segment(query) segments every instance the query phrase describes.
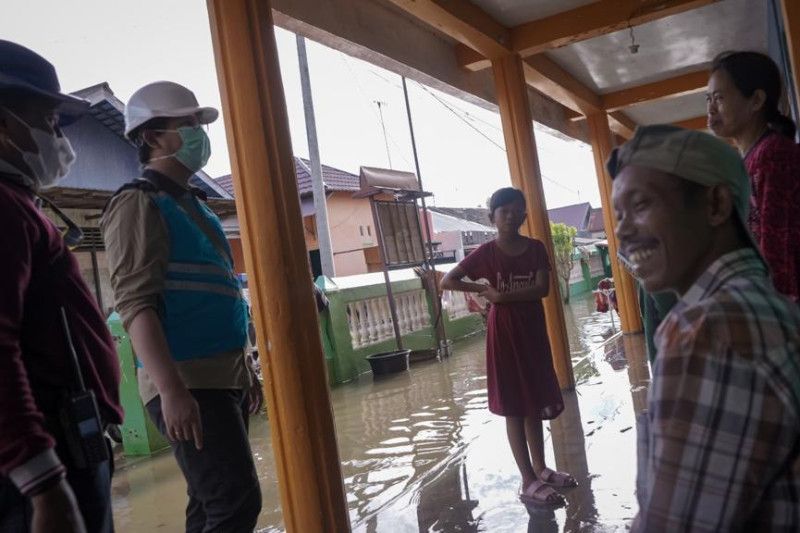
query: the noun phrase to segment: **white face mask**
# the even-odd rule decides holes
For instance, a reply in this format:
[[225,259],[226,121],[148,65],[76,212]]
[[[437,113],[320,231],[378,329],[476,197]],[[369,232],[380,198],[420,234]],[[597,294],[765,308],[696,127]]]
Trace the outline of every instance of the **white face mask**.
[[[21,150],[13,141],[9,142],[21,153],[23,160],[30,169],[30,175],[22,175],[27,185],[35,189],[45,188],[54,186],[58,181],[66,175],[76,156],[68,139],[62,135],[56,135],[31,126],[15,114],[6,108],[6,112],[12,116],[22,124],[26,126],[38,150],[38,153]],[[4,168],[21,174],[24,172],[1,160],[0,169]]]

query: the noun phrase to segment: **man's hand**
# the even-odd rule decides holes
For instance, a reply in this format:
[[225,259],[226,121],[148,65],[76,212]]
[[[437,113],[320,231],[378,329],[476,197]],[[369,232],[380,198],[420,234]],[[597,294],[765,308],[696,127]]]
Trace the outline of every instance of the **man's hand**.
[[478,294],[490,302],[490,303],[495,304],[502,303],[504,298],[503,294],[490,286],[486,286],[485,290],[484,290]]
[[203,446],[202,429],[199,405],[186,387],[180,387],[161,395],[161,407],[168,438],[173,441],[188,441],[193,440],[197,450],[201,450]]
[[59,483],[36,495],[31,498],[33,513],[31,528],[32,533],[86,533],[86,529],[74,494],[66,480],[62,479]]

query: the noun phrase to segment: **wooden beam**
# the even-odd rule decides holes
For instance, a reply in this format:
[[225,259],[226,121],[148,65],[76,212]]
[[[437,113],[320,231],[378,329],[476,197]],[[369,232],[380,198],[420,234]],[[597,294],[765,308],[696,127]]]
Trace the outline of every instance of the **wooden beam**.
[[[486,67],[490,66],[492,57],[503,57],[510,54],[508,31],[497,23],[487,14],[471,3],[440,0],[389,0],[401,8],[461,43],[456,49],[457,57]],[[531,58],[525,67],[525,78],[528,84],[543,94],[574,111],[584,113],[602,110],[602,100],[565,70],[547,57],[539,56]]]
[[536,90],[574,111],[585,114],[602,110],[602,99],[555,62],[544,55],[531,57],[524,61],[526,82]]
[[587,117],[603,212],[604,223],[609,247],[609,256],[611,263],[623,333],[634,333],[642,331],[642,324],[638,301],[638,295],[635,281],[631,275],[620,266],[617,256],[618,243],[615,233],[615,218],[613,214],[612,195],[612,180],[607,171],[605,164],[611,154],[613,148],[612,133],[609,126],[608,115],[603,112],[589,115]]
[[710,73],[707,69],[701,70],[662,80],[605,94],[601,96],[606,112],[612,112],[627,107],[638,104],[666,99],[704,91],[707,86]]
[[484,58],[490,58],[501,57],[508,54],[510,37],[509,31],[481,9],[470,2],[461,0],[388,0],[405,11],[413,15],[447,35],[477,52]]
[[800,3],[796,0],[781,0],[781,10],[786,38],[786,42],[789,53],[794,89],[794,100],[796,105],[800,107]]
[[468,70],[475,72],[491,67],[491,61],[481,54],[477,52],[468,46],[458,43],[455,47],[456,58],[460,66]]
[[324,358],[300,211],[288,121],[269,0],[207,0],[215,59],[221,94],[246,266],[254,308],[254,324],[263,345],[260,354],[284,522],[288,532],[308,532],[351,531],[341,472]]
[[707,117],[706,115],[696,117],[680,121],[674,122],[673,125],[684,128],[688,129],[701,130],[708,130]]
[[[537,238],[544,243],[552,263],[553,247],[537,152],[522,59],[516,54],[492,61],[499,107],[511,177],[513,185],[524,192],[528,215],[523,229],[529,236]],[[554,269],[550,270],[550,293],[543,301],[548,335],[554,367],[562,389],[573,389],[575,384],[563,308],[560,295],[559,282]]]
[[[721,0],[666,0],[645,3],[641,0],[603,0],[514,27],[510,31],[510,48],[525,57],[624,29],[630,25],[635,26],[711,4]],[[473,57],[473,63],[462,63],[463,67],[475,70],[486,64]]]
[[638,124],[622,112],[609,113],[609,119],[612,132],[626,139],[629,139],[633,137],[635,130],[638,126]]
[[[454,51],[460,60],[478,66],[489,66],[491,58],[502,58],[512,53],[508,45],[509,34],[486,13],[470,2],[457,2],[453,0],[389,0],[406,11],[461,43]],[[525,80],[532,88],[575,113],[585,114],[603,111],[603,102],[601,98],[555,62],[543,55],[529,57],[523,64]],[[625,116],[614,116],[612,126],[615,132],[626,137],[631,137],[636,124]]]

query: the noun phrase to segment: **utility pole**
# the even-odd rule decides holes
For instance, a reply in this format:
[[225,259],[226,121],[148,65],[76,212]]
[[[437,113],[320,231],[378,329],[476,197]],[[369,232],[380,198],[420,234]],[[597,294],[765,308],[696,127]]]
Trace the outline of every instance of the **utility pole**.
[[382,111],[382,107],[389,105],[385,102],[376,100],[374,102],[378,108],[385,144],[387,155],[389,168],[392,169],[393,167],[392,165],[390,152],[387,133],[386,131],[384,119]]
[[297,34],[296,38],[305,118],[311,170],[313,198],[315,210],[316,233],[319,251],[322,274],[327,277],[331,278],[335,276],[335,270],[329,226],[325,187],[323,181],[311,87],[305,41],[304,37]]
[[[439,285],[435,265],[435,260],[432,242],[432,234],[425,196],[421,196],[421,202],[424,221],[426,243],[422,246],[429,252],[423,255],[432,274],[431,279],[433,290],[432,298],[434,305],[434,312],[436,316],[434,326],[434,330],[437,340],[437,344],[443,351],[447,345],[447,338],[442,317],[443,308],[439,291]],[[424,190],[418,156],[407,84],[405,76],[402,76],[402,85],[414,160],[418,183],[420,192]]]

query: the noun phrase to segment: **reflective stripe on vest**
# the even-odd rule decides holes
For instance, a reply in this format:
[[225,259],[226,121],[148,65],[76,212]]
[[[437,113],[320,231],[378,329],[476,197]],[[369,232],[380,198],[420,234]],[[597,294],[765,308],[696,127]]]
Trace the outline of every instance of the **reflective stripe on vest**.
[[173,280],[169,279],[165,281],[165,287],[167,290],[182,291],[189,291],[210,292],[236,298],[240,297],[240,291],[236,289],[219,285],[220,284],[193,281]]

